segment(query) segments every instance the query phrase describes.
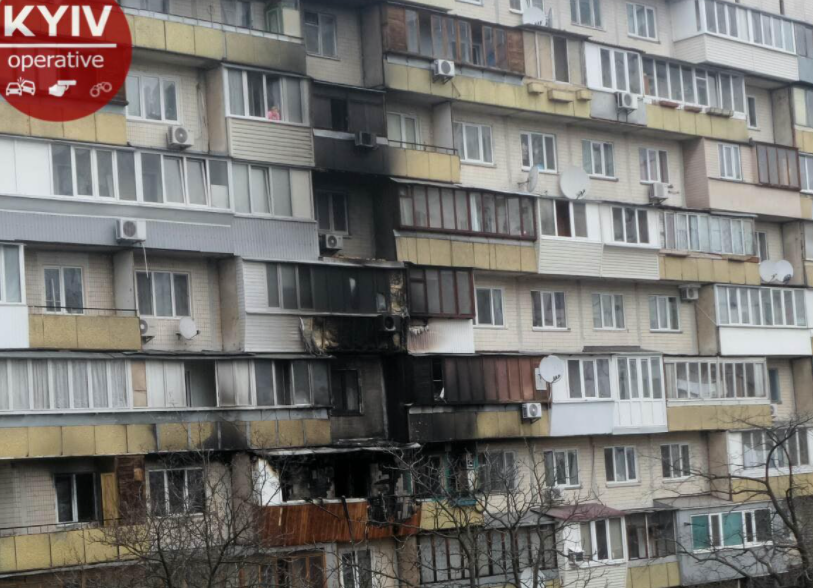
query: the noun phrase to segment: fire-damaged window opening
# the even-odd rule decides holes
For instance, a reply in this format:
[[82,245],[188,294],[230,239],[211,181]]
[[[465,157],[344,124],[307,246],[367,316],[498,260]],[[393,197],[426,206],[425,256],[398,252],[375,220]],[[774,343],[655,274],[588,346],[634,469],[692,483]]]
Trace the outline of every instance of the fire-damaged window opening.
[[434,357],[432,360],[431,368],[432,372],[432,386],[434,398],[437,401],[443,401],[445,396],[444,381],[443,358]]
[[435,498],[453,496],[465,498],[477,493],[488,494],[502,494],[516,489],[518,476],[516,451],[491,451],[486,447],[472,447],[456,448],[440,454],[430,453],[420,458],[412,482],[415,487],[415,496],[427,498]]
[[339,415],[358,415],[362,413],[362,398],[359,371],[342,365],[338,365],[331,368],[331,394],[333,401],[333,413]]
[[96,520],[97,516],[96,501],[96,478],[94,473],[90,472],[54,475],[54,484],[56,497],[57,523],[66,523],[87,522]]

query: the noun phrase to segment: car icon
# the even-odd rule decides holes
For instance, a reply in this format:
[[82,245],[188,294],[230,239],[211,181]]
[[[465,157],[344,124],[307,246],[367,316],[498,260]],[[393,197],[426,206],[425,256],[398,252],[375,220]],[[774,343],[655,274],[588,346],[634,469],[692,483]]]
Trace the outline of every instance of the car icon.
[[21,96],[24,94],[35,95],[36,87],[32,81],[19,79],[18,82],[12,82],[7,85],[6,90],[6,96],[10,96],[14,95]]
[[36,89],[35,84],[31,81],[26,80],[21,82],[21,91],[30,95],[35,95]]
[[15,82],[7,84],[6,91],[6,95],[9,96],[15,95],[22,96],[22,89],[21,85]]

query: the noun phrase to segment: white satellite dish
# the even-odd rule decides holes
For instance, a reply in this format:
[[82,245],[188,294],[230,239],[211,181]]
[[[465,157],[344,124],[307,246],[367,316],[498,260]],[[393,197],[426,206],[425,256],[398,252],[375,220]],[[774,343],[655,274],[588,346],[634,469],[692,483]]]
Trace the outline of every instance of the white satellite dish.
[[579,199],[584,197],[588,192],[590,184],[589,176],[582,168],[572,167],[565,170],[562,174],[560,180],[560,188],[563,194],[569,199]]
[[523,10],[522,17],[522,24],[527,25],[535,25],[544,26],[547,22],[546,13],[540,8],[533,6],[528,6]]
[[773,261],[769,260],[764,260],[759,265],[759,272],[762,282],[770,283],[774,281],[777,274],[776,265]]
[[195,337],[199,332],[195,322],[191,317],[183,317],[179,323],[179,335],[185,339],[189,340]]
[[538,184],[539,178],[539,166],[533,166],[529,171],[526,181],[523,183],[526,192],[530,193],[534,193]]
[[786,284],[793,278],[794,272],[793,266],[786,260],[782,260],[775,262],[774,267],[776,271],[776,281],[782,284]]
[[561,379],[564,373],[565,367],[565,362],[555,355],[551,355],[541,359],[539,366],[539,372],[542,379],[551,384],[555,383]]

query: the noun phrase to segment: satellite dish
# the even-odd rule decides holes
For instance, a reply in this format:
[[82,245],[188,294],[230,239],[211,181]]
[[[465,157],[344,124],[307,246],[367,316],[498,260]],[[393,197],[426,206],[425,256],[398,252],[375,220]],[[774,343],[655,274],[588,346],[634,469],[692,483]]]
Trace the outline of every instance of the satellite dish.
[[776,272],[776,276],[775,280],[779,283],[786,284],[793,278],[794,272],[793,266],[786,260],[782,260],[775,262],[774,267]]
[[762,282],[770,283],[774,281],[777,274],[776,265],[773,261],[769,260],[764,260],[759,265],[759,272]]
[[552,384],[555,383],[561,379],[564,373],[565,365],[564,361],[554,355],[550,355],[541,360],[539,366],[539,373],[543,380]]
[[525,191],[529,193],[534,193],[538,184],[539,178],[539,166],[534,166],[529,170],[527,179],[524,183]]
[[522,24],[527,25],[531,24],[543,26],[546,21],[546,13],[541,9],[534,6],[527,6],[522,13]]
[[199,332],[195,322],[191,317],[183,317],[179,323],[179,335],[185,339],[189,340],[195,337]]
[[569,199],[579,199],[585,196],[588,192],[590,184],[589,176],[582,168],[572,167],[563,172],[560,179],[560,188],[563,194]]

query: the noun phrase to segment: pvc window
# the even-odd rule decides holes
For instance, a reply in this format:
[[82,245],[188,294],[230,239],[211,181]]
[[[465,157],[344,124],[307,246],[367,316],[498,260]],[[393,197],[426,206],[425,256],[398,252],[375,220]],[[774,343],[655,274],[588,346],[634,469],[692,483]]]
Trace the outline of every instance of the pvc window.
[[390,145],[394,147],[418,150],[423,150],[423,145],[421,144],[420,129],[417,117],[400,113],[392,112],[387,112],[387,135]]
[[609,89],[624,92],[630,92],[634,94],[641,94],[641,65],[640,56],[636,53],[613,49],[601,48],[600,55],[602,86]]
[[557,171],[556,153],[556,140],[554,135],[537,133],[521,133],[520,137],[522,156],[522,170],[528,170],[536,166],[540,171],[553,172]]
[[690,446],[687,444],[667,444],[661,446],[661,454],[662,476],[667,479],[683,478],[691,476]]
[[670,511],[628,514],[625,518],[628,550],[628,559],[635,560],[665,557],[675,555],[677,546],[675,534],[675,526],[674,513]]
[[121,5],[124,7],[145,10],[162,13],[168,13],[168,0],[122,0]]
[[772,540],[771,519],[770,509],[759,509],[751,511],[728,512],[691,516],[692,547],[694,551],[704,551],[732,547],[737,547],[763,544]]
[[506,493],[516,489],[517,477],[516,455],[515,451],[493,451],[478,453],[477,468],[477,486],[483,492],[490,494]]
[[330,394],[330,375],[327,363],[322,361],[291,360],[257,360],[251,363],[253,390],[247,380],[249,376],[248,367],[237,366],[235,372],[227,361],[218,363],[218,394],[220,406],[311,406],[315,404],[324,405],[329,404]]
[[189,273],[182,273],[159,271],[145,272],[139,270],[136,274],[137,305],[140,316],[157,317],[182,317],[191,316],[190,277]]
[[541,235],[574,238],[587,238],[587,228],[586,207],[585,203],[566,200],[539,199],[539,203],[541,215]]
[[769,259],[769,248],[767,234],[766,232],[755,232],[756,248],[756,253],[760,261],[764,261]]
[[569,398],[574,399],[603,399],[612,397],[610,374],[610,364],[609,359],[600,358],[596,359],[571,359],[567,361]]
[[740,361],[698,360],[669,361],[666,365],[668,398],[679,400],[754,398],[766,398],[765,369],[764,361]]
[[790,327],[803,327],[807,326],[804,289],[757,288],[718,286],[716,291],[717,299],[717,322],[721,325],[734,325]]
[[807,428],[797,428],[795,429],[779,429],[772,431],[749,431],[741,433],[742,451],[742,463],[744,468],[763,468],[769,460],[771,468],[784,468],[810,465],[810,454]]
[[604,449],[605,475],[607,482],[634,482],[638,480],[636,462],[637,464],[636,452],[635,447],[630,446],[626,447],[608,447]]
[[595,28],[599,28],[602,26],[601,13],[601,0],[570,0],[571,19],[572,23]]
[[71,474],[55,474],[54,479],[54,485],[56,500],[57,523],[70,523],[87,522],[95,520],[97,516],[96,509],[96,492],[95,473],[73,473]]
[[620,400],[657,399],[663,398],[663,389],[660,357],[618,357],[617,362],[617,368],[619,395]]
[[220,4],[223,23],[238,27],[247,28],[251,28],[252,22],[252,2],[248,1],[234,0],[221,0]]
[[316,218],[319,231],[345,234],[349,234],[348,225],[347,197],[344,193],[321,192],[316,192]]
[[545,470],[545,486],[550,487],[563,486],[568,487],[579,486],[579,478],[578,452],[574,449],[568,450],[554,450],[544,451],[543,455]]
[[329,57],[334,58],[338,56],[337,47],[337,34],[336,19],[334,15],[313,12],[311,11],[304,11],[303,20],[303,33],[306,50],[309,54],[324,57]]
[[763,144],[756,144],[758,179],[759,184],[782,188],[789,188],[797,191],[800,190],[799,165],[798,150]]
[[801,190],[807,192],[813,193],[813,156],[807,155],[800,155],[799,160],[801,175]]
[[44,268],[45,307],[47,312],[75,314],[80,314],[84,313],[83,278],[82,267],[54,267],[56,268]]
[[583,165],[585,172],[592,176],[603,178],[615,179],[614,154],[613,144],[608,142],[601,142],[582,140],[583,156]]
[[160,76],[154,76],[141,73],[131,73],[126,79],[127,117],[131,119],[175,123],[179,123],[180,102],[179,91],[180,84],[177,79]]
[[738,145],[726,144],[718,144],[719,168],[720,177],[729,180],[742,181],[742,175],[740,153],[740,149]]
[[227,75],[227,97],[228,111],[230,115],[270,121],[303,124],[307,123],[304,104],[304,92],[302,80],[254,71],[241,70],[229,68],[225,71]]
[[592,296],[592,304],[594,329],[625,329],[625,321],[623,295],[617,294],[595,293]]
[[580,523],[581,544],[585,559],[593,561],[623,561],[625,557],[625,551],[624,547],[625,539],[624,525],[621,517]]
[[501,289],[493,288],[476,288],[476,304],[477,308],[476,319],[476,325],[497,326],[505,326],[503,306],[503,293]]
[[791,21],[771,15],[754,11],[750,11],[751,16],[750,23],[751,41],[756,44],[791,53],[796,52],[793,23]]
[[359,371],[354,369],[340,368],[333,367],[330,371],[330,384],[332,403],[334,414],[341,414],[358,415],[362,413],[362,397],[360,387]]
[[532,305],[532,324],[534,328],[545,329],[567,329],[567,318],[565,298],[565,292],[531,291]]
[[628,33],[630,36],[657,41],[656,14],[654,8],[640,4],[627,3],[627,13]]
[[613,227],[613,238],[615,242],[635,244],[648,244],[650,241],[649,237],[648,214],[646,210],[626,207],[612,207]]
[[664,212],[663,219],[664,242],[667,249],[683,250],[740,255],[754,255],[754,222],[749,219],[736,219],[699,214],[692,214]]
[[204,473],[202,468],[185,468],[181,469],[150,470],[148,478],[148,489],[152,514],[159,516],[203,513],[206,492],[204,482]]
[[654,296],[649,296],[650,326],[650,331],[671,331],[676,332],[680,330],[679,309],[679,302],[677,297],[667,296]]
[[747,123],[749,128],[755,130],[759,128],[758,122],[757,111],[756,98],[753,96],[746,96],[747,112]]
[[669,183],[668,160],[668,156],[666,151],[646,148],[639,148],[639,161],[641,181],[647,183]]
[[22,251],[20,245],[0,244],[0,304],[7,303],[22,303],[23,272]]
[[235,211],[239,213],[289,217],[293,215],[292,194],[291,187],[290,170],[285,168],[233,163],[232,170]]
[[687,105],[725,108],[738,113],[745,113],[744,77],[728,73],[720,73],[673,63],[648,57],[643,57],[643,93],[651,97],[673,101]]
[[491,127],[486,125],[481,125],[458,122],[454,122],[453,125],[455,147],[463,162],[469,163],[492,164],[493,160]]
[[340,553],[341,588],[369,588],[373,586],[373,570],[370,550],[358,550],[355,549],[341,552]]
[[534,7],[543,10],[544,8],[544,0],[509,0],[509,6],[510,10],[517,12],[522,12],[530,7]]

